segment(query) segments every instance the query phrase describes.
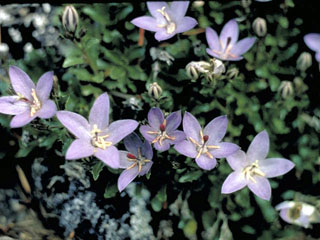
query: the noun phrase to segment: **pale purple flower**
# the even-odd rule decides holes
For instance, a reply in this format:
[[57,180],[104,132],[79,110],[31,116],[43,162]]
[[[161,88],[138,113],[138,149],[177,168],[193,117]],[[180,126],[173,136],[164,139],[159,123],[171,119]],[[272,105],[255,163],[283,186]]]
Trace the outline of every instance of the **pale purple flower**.
[[237,21],[233,19],[226,23],[221,32],[219,37],[216,31],[211,28],[206,28],[206,36],[208,44],[210,48],[207,48],[207,53],[212,56],[222,60],[231,61],[238,61],[244,58],[241,56],[248,51],[252,47],[256,40],[256,37],[248,37],[238,41],[239,29]]
[[88,157],[93,155],[112,168],[119,168],[119,151],[114,145],[131,133],[137,128],[138,122],[134,120],[120,120],[113,122],[109,125],[109,98],[105,92],[96,99],[90,111],[89,118],[89,123],[85,118],[78,114],[68,111],[60,111],[56,113],[59,120],[76,138],[71,144],[66,153],[66,160],[73,160]]
[[280,210],[280,217],[285,221],[289,223],[305,227],[305,228],[309,228],[312,223],[319,223],[320,221],[320,215],[315,206],[302,202],[290,201],[286,201],[281,203],[276,206],[276,210]]
[[221,142],[226,133],[228,121],[226,116],[221,116],[216,118],[209,122],[203,130],[200,125],[196,118],[190,113],[186,112],[183,119],[183,129],[186,135],[187,140],[185,140],[175,145],[174,149],[175,148],[179,153],[191,158],[195,158],[197,165],[201,168],[206,170],[210,170],[214,168],[217,163],[216,158],[224,158],[237,151],[240,149],[236,144],[225,142]]
[[150,169],[153,163],[152,161],[153,153],[151,145],[148,141],[142,142],[140,138],[134,132],[124,139],[124,144],[127,151],[120,151],[120,168],[125,169],[121,174],[118,180],[118,188],[120,192],[125,188],[138,176],[142,176],[146,174]]
[[181,123],[181,111],[177,111],[172,113],[165,119],[162,111],[158,108],[151,108],[148,114],[148,121],[149,125],[144,125],[140,127],[140,131],[146,140],[154,144],[154,147],[159,151],[165,151],[169,149],[171,144],[176,144],[182,141],[186,137],[183,131],[176,130]]
[[256,135],[256,136],[251,143],[248,149],[247,154],[240,150],[226,158],[229,164],[234,171],[227,178],[224,182],[222,188],[222,193],[227,194],[237,191],[247,186],[255,194],[262,199],[269,200],[271,196],[271,187],[267,178],[275,177],[286,174],[288,172],[295,166],[294,163],[286,159],[280,158],[272,158],[266,159],[269,149],[269,137],[267,131],[263,131]]
[[318,33],[309,33],[311,34],[306,34],[304,37],[304,41],[307,46],[312,50],[316,52],[316,53],[315,57],[318,62],[320,62],[320,34]]
[[16,95],[10,96],[6,96],[0,97],[0,113],[11,115],[17,115],[10,121],[10,128],[16,128],[21,127],[27,124],[33,120],[37,117],[44,119],[53,117],[56,112],[56,107],[55,103],[51,100],[49,98],[53,83],[53,72],[48,72],[42,75],[39,80],[36,86],[30,78],[24,71],[14,65],[9,68],[9,75],[11,83]]
[[189,5],[189,1],[175,1],[168,4],[167,2],[147,2],[147,6],[149,11],[152,16],[146,16],[138,17],[132,20],[131,23],[141,28],[149,31],[156,32],[155,37],[158,41],[162,41],[170,38],[179,33],[185,32],[193,28],[197,25],[197,21],[193,18],[189,17],[185,17]]

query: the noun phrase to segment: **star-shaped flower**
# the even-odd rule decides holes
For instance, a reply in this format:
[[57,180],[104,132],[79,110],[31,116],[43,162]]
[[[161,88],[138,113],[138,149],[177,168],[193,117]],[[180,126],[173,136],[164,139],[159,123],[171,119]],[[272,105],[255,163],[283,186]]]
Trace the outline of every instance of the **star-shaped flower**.
[[288,172],[295,166],[294,163],[289,160],[281,158],[272,158],[266,159],[269,149],[269,137],[266,131],[262,131],[254,138],[248,149],[247,154],[240,150],[226,158],[229,164],[234,171],[227,178],[224,182],[222,188],[222,193],[227,194],[240,190],[246,186],[259,197],[266,200],[269,200],[271,196],[271,187],[267,178],[275,177],[286,174]]
[[193,28],[197,25],[197,21],[193,18],[189,17],[185,17],[189,5],[189,1],[174,1],[169,5],[165,2],[147,2],[148,9],[152,16],[144,16],[133,19],[131,23],[141,28],[149,31],[156,32],[155,37],[158,41],[162,41],[168,39],[172,37],[176,34],[184,32],[189,30]]
[[67,111],[60,111],[56,113],[59,120],[76,138],[69,147],[66,153],[66,160],[72,160],[88,157],[93,155],[112,168],[119,168],[119,154],[118,150],[114,145],[131,133],[137,128],[138,122],[134,120],[120,120],[113,122],[109,125],[109,96],[105,93],[97,98],[90,111],[89,118],[89,123],[85,118],[78,114]]
[[222,158],[226,157],[240,149],[236,144],[225,142],[221,142],[222,138],[225,136],[228,123],[227,116],[222,116],[218,117],[209,122],[203,130],[200,125],[196,118],[190,113],[186,112],[183,119],[183,129],[186,135],[187,140],[185,140],[175,145],[174,149],[175,148],[179,153],[191,158],[195,158],[197,165],[201,168],[206,170],[210,170],[214,168],[217,163],[216,158]]
[[138,176],[142,176],[146,174],[150,169],[153,163],[152,161],[153,153],[151,145],[148,141],[142,142],[140,138],[134,132],[124,139],[124,144],[127,151],[120,151],[120,167],[125,169],[121,174],[118,180],[118,188],[120,192],[130,183]]
[[36,86],[30,78],[24,71],[14,65],[9,68],[9,75],[11,83],[16,95],[12,96],[6,96],[0,97],[0,113],[11,115],[17,115],[10,121],[10,128],[16,128],[21,127],[27,124],[33,120],[37,117],[45,119],[50,118],[56,113],[56,107],[55,103],[51,100],[49,98],[53,83],[53,72],[48,72],[42,75],[39,80]]
[[312,50],[316,52],[316,53],[315,57],[318,62],[320,62],[320,34],[318,33],[309,33],[304,36],[304,41],[308,47]]
[[305,228],[309,228],[312,223],[319,223],[320,221],[320,216],[319,212],[316,208],[315,206],[302,202],[288,201],[286,201],[281,203],[276,206],[276,210],[280,210],[280,217],[285,221],[289,223],[294,224],[305,227]]
[[140,131],[146,140],[154,144],[154,147],[159,151],[165,151],[169,149],[171,144],[176,144],[182,141],[186,137],[183,131],[176,130],[181,123],[181,111],[172,112],[165,120],[162,111],[158,108],[151,108],[148,114],[148,119],[149,125],[144,125],[140,127]]
[[207,53],[212,56],[222,60],[231,61],[238,61],[244,58],[241,56],[248,51],[252,47],[256,40],[256,37],[248,37],[238,41],[239,29],[238,25],[236,20],[231,20],[226,23],[221,32],[219,38],[216,31],[211,28],[206,28],[206,36],[208,44],[210,48],[207,48]]

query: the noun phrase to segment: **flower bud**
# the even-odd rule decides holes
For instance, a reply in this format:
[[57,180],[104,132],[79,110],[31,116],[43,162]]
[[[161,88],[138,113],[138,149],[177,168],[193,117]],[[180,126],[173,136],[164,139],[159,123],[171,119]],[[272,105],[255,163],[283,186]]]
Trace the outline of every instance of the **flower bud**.
[[312,58],[311,54],[307,52],[305,52],[301,53],[301,54],[297,60],[297,69],[301,70],[302,71],[306,71],[312,64]]
[[319,223],[320,217],[319,213],[316,208],[316,207],[310,204],[302,202],[290,201],[286,201],[281,203],[276,206],[276,210],[280,210],[280,215],[283,220],[289,223],[298,225],[307,228],[309,227],[311,223]]
[[210,62],[213,68],[212,74],[216,77],[220,76],[220,75],[226,71],[225,66],[222,61],[219,60],[214,58],[209,60],[211,61]]
[[187,64],[186,69],[187,74],[189,77],[190,78],[194,80],[198,79],[199,76],[196,65],[196,62],[189,62],[191,63]]
[[243,8],[248,8],[251,4],[251,0],[241,0],[241,4]]
[[262,37],[266,35],[267,31],[267,24],[265,19],[259,17],[255,19],[252,25],[254,32],[260,37]]
[[285,99],[290,96],[294,93],[293,85],[292,82],[288,81],[282,81],[281,86],[280,84],[279,91],[281,92],[281,96]]
[[162,89],[158,84],[157,82],[154,82],[150,84],[148,90],[148,94],[151,98],[152,97],[156,99],[159,99],[161,97],[162,93]]
[[76,10],[72,5],[69,5],[65,7],[62,17],[62,24],[65,29],[68,33],[74,34],[75,33],[79,22],[79,18],[78,14]]
[[308,88],[306,84],[304,84],[303,79],[300,77],[295,77],[294,80],[293,79],[295,89],[298,94],[301,93],[305,92]]
[[228,74],[226,74],[229,79],[233,79],[237,77],[239,74],[239,70],[235,67],[230,69],[229,69],[227,73]]

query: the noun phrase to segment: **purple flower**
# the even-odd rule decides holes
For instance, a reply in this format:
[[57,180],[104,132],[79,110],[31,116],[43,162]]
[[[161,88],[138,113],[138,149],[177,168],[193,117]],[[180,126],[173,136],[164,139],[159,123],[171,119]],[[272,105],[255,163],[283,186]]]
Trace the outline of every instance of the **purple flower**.
[[318,62],[320,62],[320,34],[316,33],[311,33],[304,36],[304,41],[308,47],[312,50],[316,52],[316,53],[315,57]]
[[310,227],[311,223],[319,223],[320,221],[320,215],[315,206],[303,202],[287,201],[286,201],[281,203],[276,206],[276,210],[280,210],[280,217],[285,221],[289,223],[294,224],[308,228]]
[[10,121],[10,128],[16,128],[21,127],[27,124],[33,120],[37,117],[44,119],[51,118],[56,112],[56,106],[53,101],[48,99],[49,98],[53,83],[53,72],[48,72],[42,75],[39,80],[36,86],[27,74],[19,68],[15,66],[11,66],[9,69],[9,75],[11,82],[13,88],[17,95],[11,96],[6,96],[0,97],[0,113],[11,115],[17,115]]
[[105,93],[97,98],[90,111],[89,118],[89,123],[85,118],[78,114],[67,111],[60,111],[56,113],[59,120],[76,138],[69,147],[66,153],[66,159],[71,160],[88,157],[93,155],[112,168],[119,168],[119,153],[117,148],[112,145],[116,144],[126,136],[134,131],[138,127],[138,122],[134,120],[119,120],[114,122],[109,125],[109,96]]
[[189,1],[174,1],[169,5],[165,2],[147,2],[148,9],[152,16],[144,16],[133,19],[131,23],[141,28],[149,31],[156,32],[155,37],[158,41],[162,41],[168,39],[172,37],[176,34],[184,32],[189,30],[193,28],[197,25],[197,21],[193,18],[189,17],[185,17],[189,5]]
[[175,149],[180,153],[188,157],[196,159],[196,162],[199,167],[206,170],[210,170],[214,168],[217,163],[216,158],[222,158],[226,157],[240,149],[236,144],[225,142],[221,142],[222,138],[225,136],[228,123],[227,116],[222,116],[218,117],[209,122],[203,130],[200,125],[196,118],[190,113],[186,112],[183,119],[183,128],[186,135],[187,139],[175,145]]
[[148,119],[149,125],[144,125],[140,127],[140,131],[146,140],[154,144],[155,148],[160,151],[164,151],[168,150],[171,144],[176,144],[180,142],[185,138],[185,134],[182,131],[176,130],[179,126],[181,122],[181,111],[172,112],[165,120],[162,111],[158,108],[151,108],[148,114]]
[[254,138],[248,149],[247,154],[240,150],[227,158],[228,163],[234,171],[227,178],[224,182],[222,188],[222,193],[227,194],[240,190],[246,186],[259,197],[266,200],[269,200],[271,196],[271,187],[267,178],[275,177],[286,174],[289,171],[295,166],[294,163],[286,159],[280,158],[273,158],[265,159],[269,151],[269,137],[266,131],[262,131]]
[[151,160],[153,156],[153,152],[150,143],[146,140],[143,144],[141,140],[134,132],[124,139],[124,144],[127,151],[120,151],[120,168],[126,169],[121,174],[118,180],[118,188],[120,192],[125,188],[138,176],[142,176],[146,174],[150,169],[153,163]]
[[238,25],[236,20],[231,20],[226,23],[221,32],[219,38],[216,31],[211,28],[206,28],[206,36],[208,44],[210,48],[207,48],[207,53],[212,56],[222,60],[233,61],[238,61],[244,58],[241,56],[248,51],[252,47],[256,40],[256,37],[248,37],[238,41],[239,29]]

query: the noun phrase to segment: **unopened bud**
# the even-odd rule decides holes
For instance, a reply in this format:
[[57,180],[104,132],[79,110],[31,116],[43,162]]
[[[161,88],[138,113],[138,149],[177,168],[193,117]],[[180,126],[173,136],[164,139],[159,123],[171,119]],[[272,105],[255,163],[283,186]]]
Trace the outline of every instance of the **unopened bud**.
[[279,91],[281,92],[281,96],[285,99],[290,96],[294,93],[294,91],[293,87],[292,82],[288,81],[282,81],[281,86],[280,84]]
[[206,3],[203,1],[194,1],[193,4],[193,6],[198,8],[203,7],[203,5]]
[[221,61],[217,59],[213,58],[214,59],[210,59],[210,63],[211,63],[213,69],[212,74],[216,77],[220,76],[220,75],[226,71],[225,66],[222,61]]
[[226,74],[229,79],[233,79],[237,77],[239,74],[239,70],[235,67],[230,69],[229,69],[227,73],[228,74]]
[[79,18],[78,14],[76,10],[72,5],[69,5],[65,7],[62,17],[62,22],[63,26],[68,33],[72,33],[73,34],[75,33],[79,22]]
[[312,64],[312,58],[311,54],[307,52],[305,52],[301,53],[301,54],[297,60],[297,68],[302,71],[306,71]]
[[155,98],[155,99],[159,99],[161,97],[162,93],[162,89],[158,84],[157,82],[153,82],[155,83],[151,83],[149,86],[148,91],[149,96]]
[[303,79],[300,77],[295,77],[294,80],[293,79],[295,89],[298,94],[301,93],[305,92],[308,88],[306,84],[304,84]]
[[189,77],[190,78],[194,80],[198,79],[199,75],[197,71],[197,69],[195,65],[195,62],[189,62],[191,63],[187,64],[186,69],[187,74]]
[[241,4],[243,8],[248,8],[251,4],[251,0],[241,0]]
[[265,19],[259,17],[255,19],[252,25],[254,32],[260,37],[262,37],[266,35],[267,31],[267,24]]

